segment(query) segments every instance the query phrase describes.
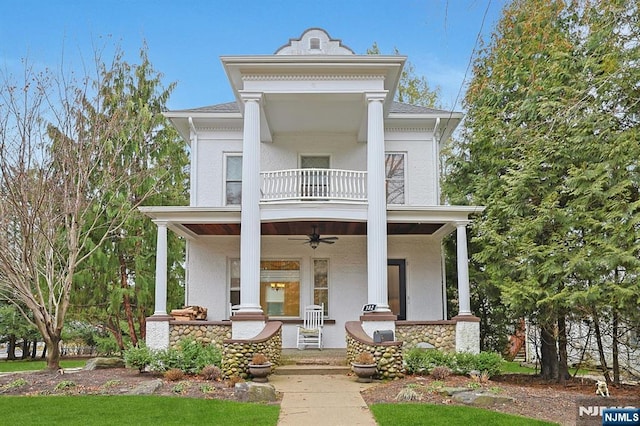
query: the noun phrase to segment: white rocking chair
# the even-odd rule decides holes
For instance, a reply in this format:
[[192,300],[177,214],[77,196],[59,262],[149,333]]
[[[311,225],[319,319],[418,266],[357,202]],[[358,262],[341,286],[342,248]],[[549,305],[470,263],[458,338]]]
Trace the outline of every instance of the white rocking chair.
[[306,307],[304,311],[303,325],[297,327],[297,349],[302,350],[309,346],[317,347],[321,351],[323,346],[322,337],[324,318],[324,304],[320,305],[311,305]]

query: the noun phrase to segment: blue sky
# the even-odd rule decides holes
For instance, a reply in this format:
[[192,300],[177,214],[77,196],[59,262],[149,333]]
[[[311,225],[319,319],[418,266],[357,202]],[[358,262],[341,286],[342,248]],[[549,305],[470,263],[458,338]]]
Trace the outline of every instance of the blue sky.
[[[169,109],[181,109],[215,104],[234,100],[219,57],[227,55],[271,54],[290,39],[299,37],[307,28],[320,27],[359,54],[365,54],[375,41],[383,54],[392,54],[396,47],[414,66],[417,74],[425,76],[432,87],[441,86],[441,101],[445,107],[452,108],[463,81],[479,32],[487,39],[494,27],[507,0],[235,0],[172,0],[0,0],[0,66],[12,73],[20,73],[20,59],[26,58],[37,66],[58,68],[63,60],[67,67],[80,67],[83,61],[90,63],[95,47],[120,45],[129,61],[137,63],[138,52],[144,40],[147,44],[151,62],[156,70],[164,74],[164,82],[178,82],[168,105]],[[455,109],[461,110],[460,99]]]

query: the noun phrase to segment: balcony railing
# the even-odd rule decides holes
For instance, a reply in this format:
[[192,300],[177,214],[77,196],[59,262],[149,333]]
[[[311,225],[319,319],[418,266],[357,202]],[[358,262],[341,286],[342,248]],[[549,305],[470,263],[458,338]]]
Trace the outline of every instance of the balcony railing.
[[358,201],[366,201],[366,172],[349,170],[327,169],[307,168],[303,169],[295,169],[261,172],[261,201],[281,201],[288,200],[311,201],[330,201],[335,200]]

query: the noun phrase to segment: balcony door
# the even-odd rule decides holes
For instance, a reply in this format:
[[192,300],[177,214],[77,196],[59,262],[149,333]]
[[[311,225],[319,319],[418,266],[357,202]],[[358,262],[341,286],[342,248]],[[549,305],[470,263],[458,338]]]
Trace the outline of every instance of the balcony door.
[[301,192],[303,199],[308,200],[328,199],[329,195],[329,177],[326,170],[330,169],[330,156],[326,155],[300,155],[300,168],[310,170],[302,170],[301,177]]

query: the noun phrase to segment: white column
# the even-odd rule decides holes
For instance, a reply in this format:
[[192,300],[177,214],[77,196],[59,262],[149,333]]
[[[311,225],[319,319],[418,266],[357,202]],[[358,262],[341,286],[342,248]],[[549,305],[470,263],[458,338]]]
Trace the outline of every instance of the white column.
[[459,310],[458,315],[472,315],[470,307],[470,292],[469,283],[468,260],[466,229],[468,222],[456,222],[457,234],[457,265],[458,287]]
[[374,93],[366,95],[368,106],[367,159],[367,170],[368,214],[367,223],[368,303],[377,305],[376,312],[390,312],[388,304],[387,269],[387,222],[386,199],[385,161],[384,138],[383,105],[386,93]]
[[244,123],[242,169],[241,233],[240,238],[240,253],[241,269],[240,273],[241,289],[241,301],[238,313],[263,313],[260,304],[260,253],[261,231],[259,202],[260,198],[260,107],[261,93],[241,94],[244,102]]
[[166,309],[167,295],[167,222],[161,221],[154,221],[157,226],[156,268],[155,283],[155,306],[154,315],[167,315]]

